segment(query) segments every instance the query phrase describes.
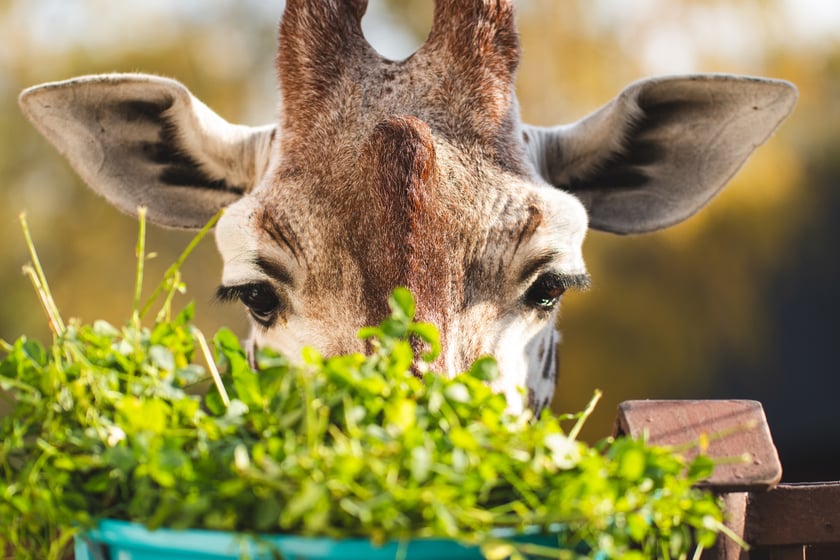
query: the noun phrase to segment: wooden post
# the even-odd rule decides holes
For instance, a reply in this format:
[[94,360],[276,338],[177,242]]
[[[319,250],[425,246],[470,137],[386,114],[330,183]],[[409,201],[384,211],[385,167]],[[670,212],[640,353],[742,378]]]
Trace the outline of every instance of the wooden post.
[[[750,495],[748,499],[745,533],[747,540],[761,547],[795,547],[799,549],[806,545],[832,545],[836,554],[836,545],[840,544],[840,481],[826,483],[811,483],[783,484],[768,492],[755,492]],[[808,558],[826,557],[822,553],[815,550],[813,555],[806,551]]]
[[[727,526],[738,536],[748,541],[748,517],[750,492],[764,492],[776,486],[781,479],[782,467],[761,404],[755,401],[734,400],[673,401],[628,401],[620,404],[615,433],[639,437],[645,436],[650,443],[660,445],[682,445],[697,441],[697,446],[685,454],[689,458],[702,451],[712,458],[728,460],[716,468],[711,478],[702,484],[722,495],[726,508]],[[703,558],[721,560],[744,560],[750,557],[738,544],[721,536],[715,549],[707,552]],[[729,461],[743,456],[744,461]]]
[[[731,492],[720,495],[723,501],[727,527],[740,537],[744,539],[745,533],[749,493],[745,492]],[[741,547],[740,543],[721,535],[714,547],[703,554],[703,560],[749,560],[749,553]]]

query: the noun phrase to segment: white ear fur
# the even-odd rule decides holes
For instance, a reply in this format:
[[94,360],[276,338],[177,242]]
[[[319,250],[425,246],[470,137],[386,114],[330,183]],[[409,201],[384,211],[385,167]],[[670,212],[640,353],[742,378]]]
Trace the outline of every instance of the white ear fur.
[[524,134],[536,170],[550,184],[576,194],[586,206],[590,216],[590,227],[617,233],[639,233],[660,229],[684,220],[700,209],[721,190],[758,146],[765,142],[792,110],[797,98],[796,88],[786,81],[711,74],[649,79],[632,84],[609,104],[575,124],[551,128],[524,126]]
[[170,227],[195,228],[203,226],[219,209],[228,205],[253,188],[267,170],[275,126],[255,128],[230,124],[209,109],[177,81],[143,74],[110,74],[85,77],[28,88],[20,95],[20,104],[25,114],[45,137],[61,152],[90,187],[124,212],[136,214],[138,206],[147,206],[150,221]]

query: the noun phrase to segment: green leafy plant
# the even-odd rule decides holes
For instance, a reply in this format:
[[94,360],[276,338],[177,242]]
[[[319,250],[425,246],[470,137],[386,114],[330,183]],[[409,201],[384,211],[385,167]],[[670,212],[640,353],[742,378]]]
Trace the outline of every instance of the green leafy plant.
[[[142,218],[134,312],[125,325],[63,323],[33,248],[31,275],[55,332],[54,342],[46,346],[24,337],[1,346],[0,389],[13,408],[0,425],[0,550],[11,549],[15,558],[58,558],[72,537],[104,518],[131,520],[152,528],[206,528],[248,533],[292,533],[305,536],[365,537],[377,542],[427,537],[447,537],[478,545],[490,560],[526,555],[560,558],[683,558],[713,543],[723,524],[717,499],[694,486],[712,473],[713,461],[701,456],[689,462],[671,450],[628,438],[606,439],[590,447],[576,438],[598,395],[581,414],[533,417],[508,414],[505,397],[492,392],[486,382],[498,374],[493,358],[478,359],[468,371],[451,379],[429,371],[419,378],[409,372],[416,359],[426,372],[440,349],[435,327],[414,321],[414,301],[409,291],[398,288],[390,298],[391,314],[381,325],[360,331],[371,352],[327,358],[308,348],[299,363],[263,349],[253,370],[240,343],[231,331],[222,330],[213,338],[214,357],[201,333],[191,324],[193,306],[173,314],[172,298],[181,288],[178,259],[153,295],[164,303],[149,327],[141,325],[154,300],[140,305],[145,251]],[[498,530],[556,532],[563,547],[545,547],[500,538]],[[415,357],[412,340],[421,339],[427,351]]]

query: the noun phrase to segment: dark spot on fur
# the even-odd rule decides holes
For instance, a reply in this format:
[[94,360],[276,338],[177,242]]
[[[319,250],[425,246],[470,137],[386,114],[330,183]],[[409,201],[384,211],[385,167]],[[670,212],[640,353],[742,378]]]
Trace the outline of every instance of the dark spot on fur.
[[231,192],[237,194],[244,194],[247,190],[243,187],[230,186],[224,179],[213,180],[194,165],[181,165],[179,166],[167,166],[162,172],[160,176],[161,182],[174,186],[180,186],[199,187],[211,190],[224,191]]
[[538,350],[537,357],[538,361],[543,362],[544,362],[546,349],[546,343],[544,337],[540,342],[540,344]]
[[147,159],[162,167],[159,178],[162,183],[174,186],[182,186],[199,187],[212,190],[225,191],[243,195],[247,190],[246,186],[231,185],[223,178],[215,178],[204,172],[199,163],[185,150],[180,147],[175,126],[165,121],[161,129],[158,142],[146,142],[141,145],[142,152]]
[[542,378],[545,380],[553,380],[556,376],[556,346],[552,343],[549,349],[547,359],[543,360]]
[[515,253],[522,244],[531,238],[542,223],[543,221],[543,216],[541,211],[535,204],[531,204],[526,208],[527,216],[524,222],[516,243],[514,250]]
[[169,109],[174,103],[174,98],[169,96],[165,96],[156,101],[140,100],[133,100],[121,102],[115,106],[115,110],[126,122],[139,122],[141,121],[157,123],[163,119],[163,113]]
[[569,184],[560,186],[573,192],[591,189],[634,190],[642,188],[651,180],[646,169],[664,160],[667,156],[667,147],[658,139],[650,135],[650,131],[656,131],[686,120],[691,113],[702,113],[709,108],[702,103],[683,101],[658,102],[656,99],[640,98],[639,103],[643,111],[642,117],[636,120],[627,132],[627,136],[638,139],[626,149],[614,154],[600,165],[600,170],[582,180],[571,180]]
[[292,254],[299,264],[305,257],[298,238],[294,230],[285,218],[277,214],[277,210],[269,206],[265,206],[256,218],[257,226],[260,230],[265,232],[278,246],[285,246]]

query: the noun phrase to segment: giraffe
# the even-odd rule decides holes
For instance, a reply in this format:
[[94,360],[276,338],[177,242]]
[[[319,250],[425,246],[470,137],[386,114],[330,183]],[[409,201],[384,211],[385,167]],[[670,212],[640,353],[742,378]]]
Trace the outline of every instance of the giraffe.
[[405,60],[387,60],[372,48],[360,30],[367,0],[288,0],[280,24],[276,66],[281,96],[278,122],[255,128],[226,122],[173,79],[141,74],[94,75],[35,86],[20,94],[22,110],[93,190],[129,215],[146,206],[149,220],[165,227],[195,229],[225,208],[214,235],[224,263],[219,298],[242,301],[253,324],[248,347],[270,346],[294,358],[308,345],[327,355],[362,350],[356,331],[383,318],[391,290],[403,285],[415,292],[418,319],[435,323],[441,330],[442,351],[432,367],[452,376],[481,355],[496,356],[501,373],[492,388],[505,394],[512,411],[544,409],[555,391],[558,333],[555,323],[562,293],[590,284],[581,248],[588,228],[623,234],[650,232],[681,222],[705,206],[792,111],[798,94],[794,85],[781,80],[719,74],[655,77],[630,84],[605,106],[575,123],[546,128],[521,122],[513,83],[520,55],[513,0],[436,0],[432,29],[425,43]]

